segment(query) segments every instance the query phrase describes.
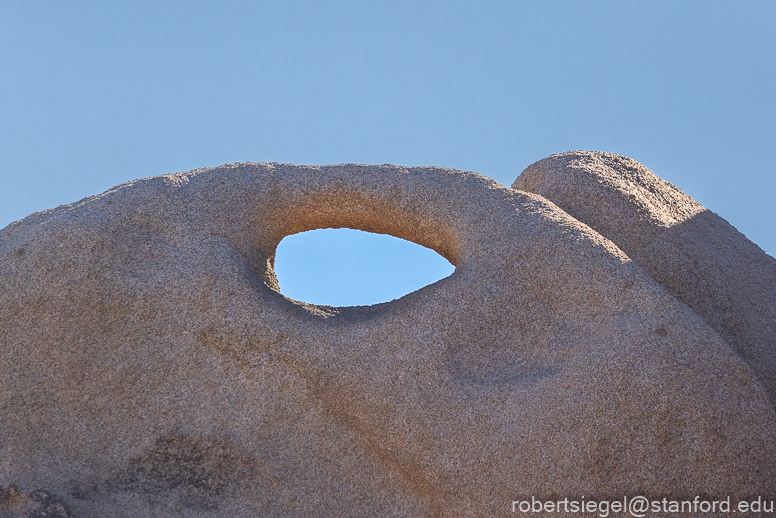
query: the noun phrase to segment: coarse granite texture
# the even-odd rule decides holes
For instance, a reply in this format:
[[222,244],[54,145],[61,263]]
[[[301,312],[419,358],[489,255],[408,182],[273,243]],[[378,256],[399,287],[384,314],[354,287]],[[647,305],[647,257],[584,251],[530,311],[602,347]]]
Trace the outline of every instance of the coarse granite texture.
[[[508,188],[475,173],[428,167],[342,165],[325,167],[242,163],[134,181],[82,201],[29,216],[0,232],[0,516],[35,516],[110,517],[395,516],[399,517],[511,516],[511,501],[522,498],[610,497],[776,496],[776,412],[768,396],[769,371],[755,369],[745,352],[767,346],[734,343],[707,317],[609,239],[539,195]],[[394,301],[367,307],[331,308],[292,301],[280,294],[273,270],[275,247],[288,234],[324,227],[346,227],[394,235],[434,249],[457,266],[453,275]],[[630,203],[640,207],[653,199],[639,191]]]
[[726,340],[755,373],[768,392],[772,403],[776,405],[776,261],[724,220],[636,161],[620,155],[597,152],[574,151],[550,156],[529,166],[514,182],[513,188],[538,194],[553,202],[569,214],[611,240],[678,300],[689,306]]

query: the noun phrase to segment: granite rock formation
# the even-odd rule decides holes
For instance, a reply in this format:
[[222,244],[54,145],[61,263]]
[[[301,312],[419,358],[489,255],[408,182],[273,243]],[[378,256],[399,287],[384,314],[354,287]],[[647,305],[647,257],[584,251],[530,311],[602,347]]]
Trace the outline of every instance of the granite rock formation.
[[[774,261],[714,216],[676,234],[673,230],[706,210],[621,156],[577,153],[552,157],[529,168],[510,190],[478,174],[444,169],[349,165],[322,167],[244,163],[138,180],[81,201],[27,217],[0,232],[0,516],[65,516],[69,517],[438,516],[511,516],[511,501],[523,498],[610,497],[776,496],[776,413],[773,396],[773,291],[751,291],[747,283],[764,274],[773,283]],[[275,247],[288,234],[324,227],[347,227],[397,236],[434,249],[457,266],[453,275],[392,302],[366,307],[332,308],[291,301],[280,294],[273,270]],[[596,220],[582,209],[574,196],[597,206]],[[644,182],[619,190],[617,182],[630,183],[635,168]],[[661,226],[663,215],[682,224]],[[707,238],[724,244],[704,248]]]
[[575,151],[551,156],[531,165],[518,178],[511,187],[541,195],[612,241],[678,300],[692,308],[728,343],[756,374],[769,393],[772,403],[776,404],[776,261],[724,220],[633,159],[609,153]]

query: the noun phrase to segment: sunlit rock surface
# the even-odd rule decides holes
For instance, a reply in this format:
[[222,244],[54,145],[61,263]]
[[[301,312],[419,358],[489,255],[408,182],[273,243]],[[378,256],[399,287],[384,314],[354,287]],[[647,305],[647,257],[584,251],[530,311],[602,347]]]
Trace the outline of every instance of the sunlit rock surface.
[[574,151],[551,156],[528,167],[513,184],[513,188],[540,194],[612,241],[680,301],[688,305],[725,339],[756,374],[769,393],[772,402],[776,403],[776,261],[724,220],[640,164],[626,157],[607,153]]
[[[615,155],[574,153],[554,156],[527,168],[511,190],[475,173],[441,169],[350,165],[318,167],[277,164],[237,164],[135,181],[73,204],[32,215],[0,232],[0,516],[77,516],[81,517],[194,516],[508,516],[514,499],[531,498],[675,497],[776,495],[776,413],[769,397],[774,388],[773,297],[774,261],[723,221],[633,161]],[[347,227],[399,236],[436,250],[457,267],[453,275],[390,303],[358,308],[334,308],[295,303],[280,294],[272,267],[277,243],[288,234],[323,227]]]

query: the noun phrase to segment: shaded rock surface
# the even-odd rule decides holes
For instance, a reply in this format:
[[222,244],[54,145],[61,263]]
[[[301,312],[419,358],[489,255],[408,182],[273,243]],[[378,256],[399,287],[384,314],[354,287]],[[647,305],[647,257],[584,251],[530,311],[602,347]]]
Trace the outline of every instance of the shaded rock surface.
[[[609,498],[624,495],[689,498],[699,495],[776,495],[776,413],[768,397],[768,370],[756,370],[747,351],[771,350],[746,338],[735,344],[706,316],[679,301],[662,279],[655,280],[610,240],[539,195],[506,188],[478,174],[443,169],[348,165],[319,167],[276,164],[235,164],[130,182],[79,202],[33,215],[0,230],[0,488],[15,488],[1,511],[11,516],[32,516],[19,495],[45,494],[69,516],[510,516],[512,500],[529,497]],[[288,234],[324,227],[346,227],[394,235],[434,249],[457,266],[453,275],[395,301],[368,307],[336,308],[297,303],[280,295],[273,270],[275,247]]]
[[59,498],[44,490],[24,491],[12,485],[5,488],[0,487],[0,517],[13,517],[22,516],[26,518],[72,518],[66,506]]
[[518,178],[511,187],[541,195],[612,241],[680,301],[688,305],[727,341],[756,374],[769,393],[772,402],[776,404],[776,261],[720,217],[696,202],[680,190],[630,158],[608,153],[573,151],[549,157],[531,165]]

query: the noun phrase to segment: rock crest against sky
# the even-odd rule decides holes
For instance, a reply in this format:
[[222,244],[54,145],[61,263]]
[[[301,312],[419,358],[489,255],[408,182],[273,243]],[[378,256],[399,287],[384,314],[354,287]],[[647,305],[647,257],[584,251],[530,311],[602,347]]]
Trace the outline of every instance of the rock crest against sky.
[[[61,516],[511,516],[511,501],[522,498],[716,497],[776,497],[774,381],[775,262],[725,222],[635,162],[612,154],[573,152],[547,158],[529,167],[510,189],[475,173],[426,167],[344,165],[323,167],[242,163],[135,181],[73,204],[34,214],[0,231],[0,508],[11,516],[30,516],[46,506]],[[324,227],[347,227],[394,235],[434,249],[457,267],[453,275],[394,301],[369,307],[320,307],[289,300],[279,292],[273,269],[275,247],[288,234]]]

